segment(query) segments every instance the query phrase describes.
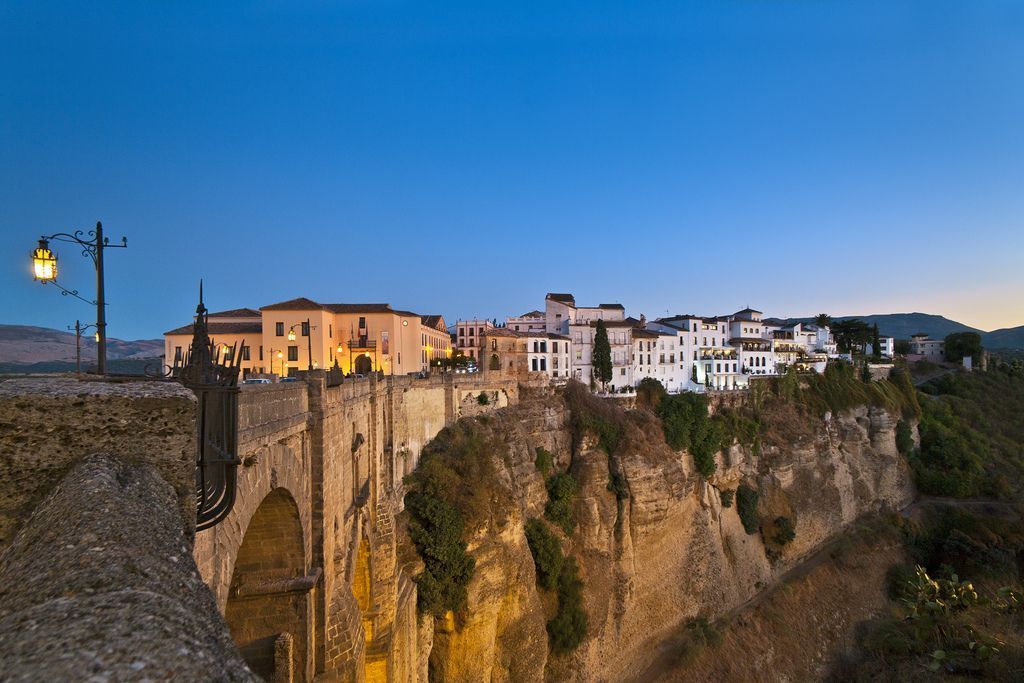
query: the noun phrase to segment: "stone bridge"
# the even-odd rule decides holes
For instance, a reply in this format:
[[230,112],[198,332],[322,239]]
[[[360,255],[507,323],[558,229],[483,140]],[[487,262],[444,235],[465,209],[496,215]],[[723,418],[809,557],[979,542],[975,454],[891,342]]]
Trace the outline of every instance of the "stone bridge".
[[[229,516],[216,527],[195,533],[195,396],[177,383],[81,381],[73,378],[0,380],[0,660],[15,679],[61,680],[87,669],[118,681],[167,677],[172,671],[189,680],[252,680],[248,670],[270,681],[427,681],[426,662],[419,660],[415,586],[396,558],[395,518],[402,508],[402,479],[415,468],[425,445],[443,428],[462,416],[491,411],[519,400],[518,382],[498,374],[352,380],[330,387],[323,371],[312,371],[297,382],[242,387],[239,398],[239,465],[236,503]],[[125,610],[127,595],[147,608]],[[190,548],[195,562],[183,562],[179,548]]]
[[239,403],[239,469],[237,501],[227,520],[195,536],[194,557],[204,580],[211,587],[236,644],[254,672],[269,680],[426,681],[425,664],[417,661],[415,583],[397,567],[394,515],[402,510],[402,479],[416,467],[422,448],[444,427],[462,416],[495,409],[518,401],[517,382],[500,378],[456,375],[425,379],[397,378],[355,380],[328,387],[324,372],[313,371],[300,382],[242,387]]

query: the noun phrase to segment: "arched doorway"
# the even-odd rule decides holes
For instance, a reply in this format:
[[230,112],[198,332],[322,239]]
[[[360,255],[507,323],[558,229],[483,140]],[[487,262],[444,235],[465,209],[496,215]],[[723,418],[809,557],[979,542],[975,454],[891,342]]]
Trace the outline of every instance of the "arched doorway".
[[360,374],[370,374],[373,370],[373,365],[372,360],[367,354],[362,354],[355,359],[355,373]]
[[287,676],[275,677],[275,672],[287,666],[297,681],[305,679],[308,611],[308,593],[299,587],[306,571],[302,526],[295,501],[286,489],[277,488],[262,501],[248,525],[234,567],[225,616],[233,638],[243,657],[255,673],[267,680],[292,680]]

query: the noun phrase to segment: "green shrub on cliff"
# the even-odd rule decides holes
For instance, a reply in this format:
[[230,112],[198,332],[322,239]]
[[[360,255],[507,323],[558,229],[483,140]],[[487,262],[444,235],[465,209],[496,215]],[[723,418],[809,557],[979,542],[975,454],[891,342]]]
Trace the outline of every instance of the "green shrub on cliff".
[[895,434],[896,447],[901,454],[908,455],[913,451],[914,443],[912,429],[905,421],[901,420],[897,424]]
[[535,466],[542,476],[546,477],[553,467],[553,455],[543,447],[537,447],[536,450]]
[[757,491],[741,483],[736,492],[737,512],[740,518],[742,524],[747,534],[754,534],[759,530],[760,524],[757,512],[757,506],[759,495]]
[[661,420],[666,443],[675,450],[688,449],[693,456],[696,468],[706,479],[713,475],[715,467],[714,455],[723,447],[723,431],[717,420],[710,419],[706,395],[687,393],[663,396],[658,405],[657,413]]
[[532,517],[525,525],[525,534],[535,565],[537,576],[537,583],[546,590],[556,590],[564,560],[559,539],[551,533],[546,524],[542,520]]
[[582,443],[585,435],[591,434],[596,436],[600,447],[609,455],[614,454],[619,447],[625,427],[625,413],[610,402],[600,399],[578,382],[570,382],[565,393],[566,402],[570,411],[573,434],[573,450],[577,450]]
[[733,502],[734,492],[731,490],[726,489],[726,490],[721,491],[720,495],[721,503],[723,508],[730,508]]
[[588,624],[587,615],[583,608],[582,599],[582,582],[579,577],[578,566],[574,558],[570,557],[565,560],[559,576],[557,589],[558,609],[555,617],[546,624],[552,651],[557,654],[573,650],[582,642],[586,635]]
[[548,478],[546,485],[549,499],[545,508],[545,516],[560,527],[567,534],[571,534],[576,525],[573,515],[573,504],[577,488],[576,480],[568,473],[557,473]]
[[467,596],[467,584],[472,576],[475,565],[473,558],[466,553],[467,545],[462,539],[463,521],[458,511],[446,501],[428,494],[413,492],[406,497],[406,506],[410,513],[409,533],[425,565],[424,571],[415,578],[418,588],[418,611],[442,618],[447,611],[457,612],[465,607]]
[[791,542],[795,539],[795,526],[793,522],[790,518],[783,516],[778,516],[774,522],[774,531],[771,538],[773,542],[781,546],[785,545]]
[[408,491],[405,501],[409,517],[409,534],[425,566],[423,572],[417,576],[419,612],[440,616],[449,610],[457,612],[465,607],[466,587],[473,574],[475,563],[466,550],[467,546],[463,536],[467,526],[476,527],[511,503],[506,492],[498,486],[494,468],[494,454],[505,446],[490,439],[479,423],[471,420],[464,420],[444,429],[424,448],[418,468],[404,480]]

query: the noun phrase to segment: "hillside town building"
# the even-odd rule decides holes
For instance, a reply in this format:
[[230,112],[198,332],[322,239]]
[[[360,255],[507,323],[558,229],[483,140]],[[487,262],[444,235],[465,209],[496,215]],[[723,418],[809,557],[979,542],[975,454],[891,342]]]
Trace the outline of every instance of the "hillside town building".
[[483,348],[482,338],[487,331],[495,329],[496,325],[490,320],[457,320],[456,325],[456,348],[468,358],[477,361],[481,358],[481,352]]
[[[421,315],[408,311],[394,309],[388,304],[322,304],[306,298],[297,298],[256,309],[239,309],[208,314],[209,332],[221,358],[229,358],[232,353],[241,353],[240,366],[245,377],[253,373],[289,376],[300,370],[336,367],[349,374],[376,372],[400,375],[427,370],[452,354],[450,339],[442,315]],[[165,332],[165,362],[170,365],[182,361],[192,338],[193,324]]]
[[912,335],[910,342],[910,356],[916,357],[915,360],[920,360],[941,361],[944,357],[944,340],[931,340],[928,334],[922,333]]

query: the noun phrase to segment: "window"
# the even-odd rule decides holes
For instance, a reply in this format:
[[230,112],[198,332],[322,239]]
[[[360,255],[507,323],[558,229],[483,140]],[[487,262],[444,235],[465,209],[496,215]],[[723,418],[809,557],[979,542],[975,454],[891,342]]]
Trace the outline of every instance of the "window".
[[275,322],[275,336],[284,336],[284,322]]
[[360,316],[362,317],[359,317],[359,322],[358,326],[360,330],[362,330],[366,328],[366,326],[365,317]]
[[716,363],[716,372],[721,372],[721,363]]
[[557,354],[558,350],[558,342],[553,340],[552,345],[552,352]]
[[259,356],[258,356],[260,361],[263,361],[263,348],[261,344],[259,347]]
[[626,372],[625,368],[621,368],[620,371],[620,375],[623,376],[627,373]]
[[471,327],[470,327],[468,332],[469,336],[474,336],[474,332],[475,328]]
[[331,324],[329,324],[329,337],[332,338],[333,338],[333,325]]
[[547,352],[547,346],[546,341],[541,341],[540,344],[540,350],[543,354]]
[[533,358],[531,363],[532,371],[537,371],[538,369],[538,363],[537,358]]
[[496,339],[492,339],[491,342],[491,349],[493,350],[497,350],[497,341]]
[[174,356],[175,360],[181,360],[182,358],[182,347],[180,346],[176,346],[175,349]]
[[309,336],[310,331],[309,322],[301,322],[301,336]]
[[552,360],[552,365],[553,369],[558,369],[559,367],[559,361],[558,357],[554,357]]
[[229,361],[233,359],[233,347],[225,347],[224,350],[223,358],[225,361]]
[[250,347],[246,345],[242,347],[242,361],[250,361]]
[[288,352],[287,361],[298,361],[298,346],[288,346]]
[[541,371],[545,371],[547,370],[546,363],[546,358],[541,358],[540,361],[540,367]]
[[537,353],[539,349],[539,342],[535,340],[533,343],[533,353]]

